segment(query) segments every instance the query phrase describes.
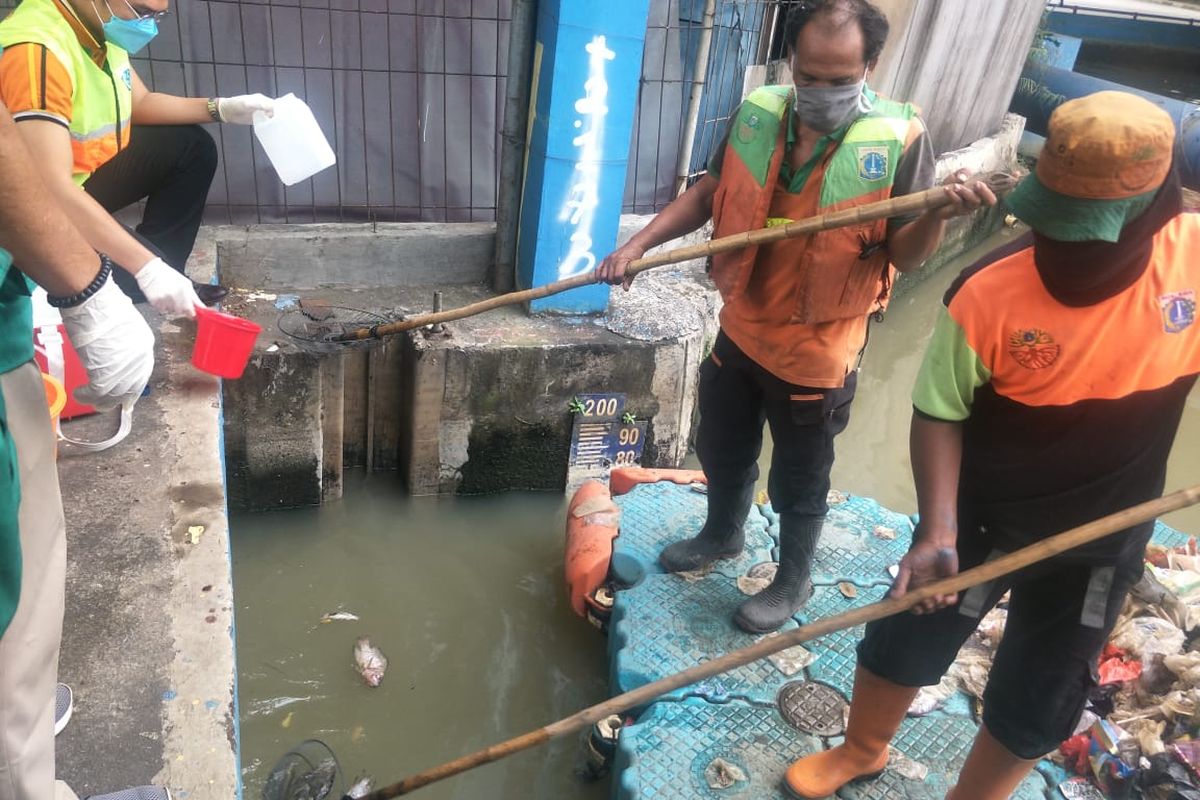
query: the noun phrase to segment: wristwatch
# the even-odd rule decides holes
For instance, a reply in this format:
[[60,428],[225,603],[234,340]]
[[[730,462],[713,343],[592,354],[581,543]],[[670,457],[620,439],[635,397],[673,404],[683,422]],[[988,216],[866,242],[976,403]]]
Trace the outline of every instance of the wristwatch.
[[207,101],[207,108],[209,115],[214,122],[224,122],[220,114],[218,103],[218,98],[214,97],[210,97]]

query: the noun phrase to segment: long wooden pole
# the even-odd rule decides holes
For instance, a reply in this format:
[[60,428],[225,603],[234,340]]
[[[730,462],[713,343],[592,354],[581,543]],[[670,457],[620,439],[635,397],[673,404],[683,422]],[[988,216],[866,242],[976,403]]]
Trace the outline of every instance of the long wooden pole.
[[969,570],[909,592],[899,599],[891,598],[828,617],[775,636],[622,694],[549,725],[409,777],[366,795],[363,800],[386,800],[410,793],[422,787],[560,737],[578,732],[607,717],[645,704],[666,693],[752,662],[818,637],[907,611],[923,601],[937,596],[954,594],[993,580],[1082,545],[1200,502],[1200,484],[1110,515],[1038,542]]
[[[951,201],[942,185],[923,192],[893,198],[785,224],[731,235],[699,244],[674,249],[638,259],[630,263],[626,273],[632,276],[656,267],[810,234],[822,231],[894,217],[919,213],[948,205]],[[505,306],[528,302],[595,283],[593,272],[589,272],[531,289],[508,293],[455,309],[418,315],[401,321],[362,328],[330,337],[329,342],[359,341],[392,335],[422,327],[464,318]],[[1017,179],[1010,173],[997,172],[979,179],[998,195],[1006,193],[1016,185]]]

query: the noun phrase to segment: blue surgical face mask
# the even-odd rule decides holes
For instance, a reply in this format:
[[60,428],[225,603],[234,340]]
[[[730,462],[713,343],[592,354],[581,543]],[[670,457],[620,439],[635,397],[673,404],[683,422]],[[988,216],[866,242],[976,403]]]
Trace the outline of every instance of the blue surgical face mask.
[[[138,16],[133,19],[122,19],[113,14],[109,6],[110,19],[102,24],[102,29],[105,39],[131,54],[135,54],[141,51],[158,33],[158,25],[154,15]],[[130,10],[137,11],[130,6]]]

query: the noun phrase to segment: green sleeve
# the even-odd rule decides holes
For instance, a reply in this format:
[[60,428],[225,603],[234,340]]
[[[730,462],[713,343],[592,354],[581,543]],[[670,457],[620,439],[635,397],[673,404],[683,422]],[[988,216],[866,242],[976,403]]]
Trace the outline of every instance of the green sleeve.
[[961,421],[969,418],[975,391],[991,379],[990,371],[968,343],[961,327],[944,306],[939,313],[932,338],[926,350],[913,392],[913,404],[917,411],[929,417],[947,421]]
[[18,516],[20,496],[19,477],[15,447],[7,426],[4,398],[0,392],[0,636],[2,636],[15,613],[20,595],[22,567]]

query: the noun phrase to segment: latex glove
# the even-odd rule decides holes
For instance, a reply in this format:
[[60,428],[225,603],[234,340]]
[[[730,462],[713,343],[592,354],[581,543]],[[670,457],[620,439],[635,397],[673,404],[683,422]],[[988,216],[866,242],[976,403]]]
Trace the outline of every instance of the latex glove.
[[101,410],[126,403],[133,403],[141,395],[151,375],[154,364],[154,337],[150,328],[127,295],[110,279],[93,295],[78,306],[61,309],[61,316],[67,333],[89,377],[89,383],[74,392],[78,401]]
[[161,258],[155,258],[146,264],[135,276],[139,287],[150,303],[156,310],[169,316],[183,316],[194,319],[196,306],[202,305],[191,280],[165,263]]
[[222,122],[246,125],[252,124],[254,112],[261,111],[268,117],[273,116],[274,100],[262,94],[257,93],[226,98],[217,98],[217,110]]

